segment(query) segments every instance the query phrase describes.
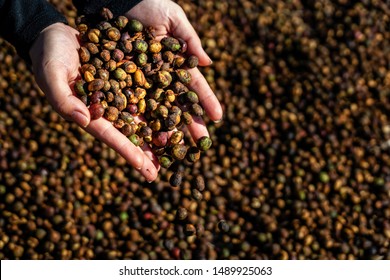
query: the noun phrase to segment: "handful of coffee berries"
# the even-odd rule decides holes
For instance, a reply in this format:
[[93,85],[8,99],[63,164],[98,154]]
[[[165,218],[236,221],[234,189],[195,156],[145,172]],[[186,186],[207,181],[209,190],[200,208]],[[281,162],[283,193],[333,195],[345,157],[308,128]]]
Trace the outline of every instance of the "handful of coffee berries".
[[183,40],[172,37],[165,37],[160,40],[155,39],[153,27],[144,27],[142,23],[137,20],[121,16],[114,18],[111,11],[104,8],[96,20],[89,20],[83,16],[77,18],[77,28],[80,33],[80,45],[79,54],[81,66],[80,73],[82,78],[75,83],[75,91],[79,98],[88,106],[92,119],[103,117],[109,121],[136,146],[143,146],[146,142],[158,158],[162,167],[169,168],[173,162],[185,160],[192,163],[199,160],[201,152],[209,149],[212,144],[211,139],[205,136],[197,140],[196,145],[190,146],[185,143],[183,128],[193,122],[193,116],[203,117],[204,111],[200,104],[197,93],[187,88],[191,80],[191,73],[187,70],[198,66],[198,57],[186,54],[187,46]]

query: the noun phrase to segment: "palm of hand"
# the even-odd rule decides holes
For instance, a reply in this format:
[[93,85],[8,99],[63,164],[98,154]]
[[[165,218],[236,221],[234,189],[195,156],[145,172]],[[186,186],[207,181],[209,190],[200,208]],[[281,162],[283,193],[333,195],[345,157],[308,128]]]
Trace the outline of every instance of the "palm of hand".
[[[202,48],[200,40],[196,32],[190,23],[181,7],[172,1],[168,0],[144,0],[125,14],[129,18],[134,18],[139,20],[146,26],[153,26],[155,30],[155,34],[158,40],[168,35],[183,39],[187,43],[188,47],[187,53],[195,55],[199,58],[199,66],[206,66],[211,64],[211,60]],[[192,82],[189,84],[191,89],[198,93],[201,102],[208,116],[214,121],[220,121],[222,118],[222,109],[220,104],[207,82],[199,70],[196,68],[189,70],[192,76]],[[202,119],[195,116],[195,122],[189,127],[192,137],[196,139],[209,134]]]
[[[44,30],[31,48],[30,52],[37,83],[45,93],[50,103],[59,114],[66,119],[75,121],[88,132],[108,145],[121,155],[149,181],[156,179],[160,166],[157,159],[148,147],[136,147],[106,119],[102,118],[90,121],[90,115],[87,107],[73,94],[73,84],[79,77],[79,69],[80,65],[77,51],[80,47],[77,37],[77,31],[70,27],[62,24],[53,24]],[[201,64],[208,65],[210,60],[200,45],[200,41],[181,8],[173,2],[169,1],[144,0],[125,15],[129,17],[138,19],[146,25],[155,27],[156,35],[160,38],[171,34],[187,41],[189,52],[198,56]],[[222,116],[222,110],[218,101],[203,76],[198,69],[191,69],[192,79],[190,87],[198,93],[203,106],[206,112],[212,120],[220,120]],[[193,124],[188,127],[193,138],[196,139],[209,134],[201,118],[195,118]],[[147,13],[144,11],[152,11]]]
[[58,113],[66,119],[75,121],[80,125],[84,127],[86,131],[102,141],[121,155],[149,181],[153,181],[157,176],[159,166],[155,158],[149,150],[144,151],[135,146],[107,120],[103,118],[89,122],[90,116],[88,109],[74,94],[73,89],[73,84],[79,77],[79,69],[80,65],[77,51],[80,47],[77,37],[77,31],[70,27],[62,24],[53,24],[42,32],[30,50],[30,54],[37,83],[46,95],[49,102]]

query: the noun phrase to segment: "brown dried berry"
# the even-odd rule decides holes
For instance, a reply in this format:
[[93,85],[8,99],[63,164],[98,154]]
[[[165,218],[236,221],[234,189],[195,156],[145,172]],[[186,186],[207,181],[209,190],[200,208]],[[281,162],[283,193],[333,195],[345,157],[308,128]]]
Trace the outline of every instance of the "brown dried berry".
[[183,122],[187,125],[193,124],[192,123],[193,119],[190,113],[188,112],[183,112],[182,117]]
[[204,191],[205,187],[205,183],[204,178],[202,175],[197,175],[194,179],[192,184],[194,188],[195,188],[199,191],[201,192]]
[[187,50],[188,46],[187,42],[183,39],[181,38],[177,38],[181,46],[180,53],[185,53]]
[[89,61],[91,56],[89,50],[85,47],[81,46],[83,47],[80,47],[79,52],[80,61],[83,63],[85,63]]
[[148,58],[147,54],[143,53],[141,53],[137,55],[135,59],[136,64],[141,67],[147,64]]
[[185,92],[189,91],[188,90],[188,88],[182,83],[178,81],[177,80],[174,84],[173,82],[172,88],[175,93],[178,94]]
[[93,103],[89,108],[91,119],[92,120],[98,119],[103,116],[105,111],[103,107],[100,103]]
[[90,63],[97,69],[101,69],[103,65],[103,61],[96,57],[95,57],[91,59]]
[[186,60],[185,57],[181,56],[177,56],[177,58],[176,56],[173,62],[173,66],[177,68],[179,68],[183,65]]
[[197,147],[193,146],[188,149],[186,157],[189,162],[193,163],[197,162],[200,158],[200,151]]
[[134,92],[134,95],[139,99],[143,99],[145,98],[147,93],[145,89],[141,87],[137,87]]
[[159,41],[155,40],[151,40],[151,42],[150,40],[148,44],[149,46],[149,52],[154,53],[158,53],[160,52],[162,48],[162,44]]
[[161,121],[159,119],[155,119],[151,121],[150,124],[149,124],[153,131],[156,132],[161,130]]
[[199,190],[195,189],[192,189],[191,192],[192,198],[197,201],[201,201],[203,199],[203,195],[202,194]]
[[109,102],[110,103],[114,100],[115,96],[115,94],[111,92],[106,92],[105,95],[105,101]]
[[115,69],[113,73],[113,77],[118,80],[123,81],[125,80],[128,74],[121,68],[116,68],[118,69]]
[[172,165],[173,161],[171,157],[166,155],[162,155],[159,159],[159,162],[161,166],[162,167],[167,169]]
[[185,229],[185,233],[187,236],[191,236],[196,234],[196,229],[194,225],[192,224],[186,224]]
[[97,72],[95,67],[91,64],[87,64],[89,63],[82,65],[80,69],[81,73],[86,73],[84,72],[88,71],[94,75],[97,73],[95,72]]
[[178,144],[183,140],[184,136],[184,132],[182,131],[175,131],[171,136],[169,140],[172,145]]
[[143,28],[143,24],[140,21],[133,19],[129,21],[128,25],[128,29],[130,33],[133,33],[142,32]]
[[159,147],[163,147],[167,145],[168,139],[168,132],[162,131],[161,132],[157,132],[153,134],[153,139],[152,141],[155,146]]
[[163,51],[162,57],[165,62],[169,63],[169,64],[173,62],[175,58],[175,55],[170,51],[165,51],[164,53]]
[[184,84],[189,84],[191,81],[191,75],[187,70],[183,69],[179,69],[175,71],[176,75],[180,82],[182,82]]
[[[161,156],[165,154],[165,147],[160,147],[152,146],[152,150],[153,154],[157,156]],[[160,164],[162,165],[161,162]]]
[[202,151],[207,151],[212,145],[212,141],[208,136],[204,136],[200,138],[199,138],[197,142],[197,147]]
[[196,104],[192,104],[190,108],[192,114],[196,116],[202,116],[204,115],[204,111],[200,104],[194,103]]
[[111,20],[113,17],[113,13],[107,8],[102,8],[102,9],[100,13],[100,14],[104,20]]
[[162,64],[162,56],[161,52],[157,53],[152,54],[151,59],[152,57],[151,62],[155,64],[155,68],[156,68],[160,67],[157,65],[162,65],[157,63],[161,62]]
[[165,119],[166,118],[168,117],[169,112],[167,107],[163,105],[159,105],[155,111],[158,116],[160,116]]
[[114,99],[112,103],[113,105],[114,106],[120,111],[124,110],[127,106],[127,101],[126,96],[122,93],[119,92],[119,93],[114,96]]
[[116,49],[117,43],[117,42],[109,40],[108,40],[104,42],[102,42],[102,45],[103,49],[110,51],[112,51]]
[[192,91],[189,91],[185,93],[185,98],[186,102],[193,103],[197,103],[199,102],[199,98],[196,92]]
[[102,89],[104,85],[104,81],[101,79],[96,79],[92,81],[88,84],[88,90],[91,92],[98,91]]
[[177,187],[181,185],[183,178],[183,172],[179,171],[175,171],[177,172],[174,172],[171,176],[169,180],[171,186],[173,187]]
[[129,138],[130,141],[136,146],[141,146],[142,142],[142,141],[138,135],[136,134],[132,134]]
[[95,79],[93,74],[91,72],[87,71],[85,71],[83,77],[84,75],[84,79],[86,82],[90,82],[94,80]]
[[145,99],[140,99],[137,105],[138,107],[138,114],[144,114],[146,110],[146,103]]
[[175,129],[176,125],[178,125],[180,122],[180,115],[173,113],[174,114],[169,114],[167,118],[165,119],[164,123],[167,130],[171,131]]
[[130,113],[126,112],[121,112],[120,116],[122,120],[123,119],[125,122],[129,123],[129,124],[134,122],[134,118]]
[[170,51],[174,52],[179,51],[181,47],[180,43],[176,38],[170,37],[164,37],[161,41],[161,43],[164,47],[165,48]]
[[138,113],[138,106],[135,104],[128,104],[127,108],[126,108],[130,114],[135,115]]
[[113,124],[114,127],[118,129],[121,129],[125,124],[125,123],[122,119],[118,118]]
[[131,74],[131,73],[135,73],[138,67],[137,66],[133,61],[126,61],[126,63],[125,61],[121,67],[128,73]]
[[88,50],[90,53],[90,54],[94,55],[98,53],[99,51],[99,49],[97,45],[93,43],[87,42],[89,43],[87,43],[84,45]]
[[139,53],[145,53],[148,49],[148,43],[145,41],[141,39],[138,39],[133,42],[133,50]]
[[144,126],[140,128],[139,132],[139,136],[143,138],[147,142],[151,142],[152,140],[152,133],[153,133],[152,129],[148,126]]
[[124,16],[118,16],[115,20],[114,22],[117,28],[121,30],[125,28],[128,22],[128,18]]
[[228,224],[226,220],[220,220],[218,223],[218,227],[221,231],[226,233],[227,232],[230,230],[230,226]]
[[122,61],[124,57],[124,55],[123,51],[122,51],[119,49],[114,49],[112,52],[112,53],[111,57],[117,62]]
[[148,99],[146,103],[146,110],[149,111],[154,111],[157,107],[158,106],[157,102],[153,99]]
[[96,103],[100,103],[101,101],[105,99],[105,96],[103,92],[101,91],[97,91],[93,93],[92,94],[90,97],[90,103],[92,104]]
[[99,78],[105,81],[108,81],[109,77],[109,72],[105,69],[99,69],[97,72],[97,74],[98,78]]
[[187,151],[188,148],[183,144],[177,144],[172,147],[171,155],[174,159],[179,160],[183,160],[185,158]]
[[173,103],[175,101],[176,97],[175,92],[174,94],[173,90],[168,89],[167,91],[166,89],[164,96],[165,100],[171,103]]
[[187,218],[188,214],[187,208],[186,210],[184,207],[180,207],[177,209],[176,216],[179,220],[185,220]]
[[170,113],[172,114],[176,114],[180,116],[181,116],[183,112],[182,111],[178,106],[173,105],[169,110]]
[[139,69],[137,69],[134,74],[134,80],[135,84],[142,87],[142,85],[143,87],[146,81],[143,71]]
[[129,40],[123,40],[118,43],[118,48],[124,52],[122,53],[129,54],[130,54],[133,48],[132,42]]
[[199,61],[198,57],[194,56],[196,55],[192,55],[190,56],[186,59],[186,63],[187,67],[192,68],[194,68],[198,66]]
[[102,50],[99,55],[102,60],[102,61],[107,62],[111,59],[111,54],[109,50]]
[[112,122],[118,119],[119,114],[119,110],[115,107],[111,106],[109,106],[106,110],[104,114],[104,117],[108,120]]
[[85,34],[88,30],[88,25],[85,24],[85,23],[81,23],[77,25],[77,29],[81,34]]
[[133,83],[132,77],[131,75],[127,75],[124,81],[122,82],[125,82],[125,87],[132,87]]
[[99,43],[100,39],[101,33],[99,29],[94,28],[89,30],[87,35],[89,40],[91,40],[89,41],[96,44]]
[[133,134],[134,134],[134,130],[132,125],[128,123],[125,123],[121,128],[120,130],[122,133],[123,134],[127,137]]
[[87,94],[86,91],[85,85],[86,85],[85,81],[81,80],[77,80],[74,85],[74,89],[76,94],[80,96],[85,96]]
[[119,30],[118,29],[114,27],[109,27],[111,28],[107,29],[106,34],[109,39],[113,41],[119,41],[120,37],[121,39],[121,34]]
[[115,79],[110,79],[109,81],[111,88],[110,86],[110,90],[114,93],[118,93],[120,89],[120,85],[119,85],[118,81],[114,80]]
[[104,68],[111,72],[115,70],[117,68],[117,64],[115,60],[111,59],[105,63]]

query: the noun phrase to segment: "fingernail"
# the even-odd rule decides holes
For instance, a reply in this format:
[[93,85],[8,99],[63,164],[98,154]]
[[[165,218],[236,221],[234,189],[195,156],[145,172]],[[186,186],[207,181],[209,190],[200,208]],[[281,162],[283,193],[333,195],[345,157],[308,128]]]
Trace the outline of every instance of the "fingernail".
[[223,118],[223,116],[221,119],[213,121],[216,125],[217,124],[221,122],[222,122]]
[[209,57],[209,65],[212,65],[213,63],[213,62]]
[[148,183],[152,183],[154,181],[147,181]]
[[89,121],[87,117],[82,113],[78,111],[74,111],[72,114],[72,119],[79,125],[84,128],[88,125]]

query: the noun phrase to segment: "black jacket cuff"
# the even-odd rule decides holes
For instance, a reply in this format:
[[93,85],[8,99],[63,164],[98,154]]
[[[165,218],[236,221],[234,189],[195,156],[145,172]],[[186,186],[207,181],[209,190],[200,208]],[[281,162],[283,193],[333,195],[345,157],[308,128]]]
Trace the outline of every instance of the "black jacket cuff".
[[143,0],[103,0],[99,1],[89,0],[74,0],[73,3],[76,7],[79,14],[88,15],[93,15],[99,13],[103,7],[105,7],[111,10],[114,16],[115,17],[124,14]]
[[0,34],[15,47],[19,55],[29,63],[31,62],[29,55],[29,51],[35,40],[43,29],[50,25],[58,22],[67,23],[66,18],[57,11],[54,7],[44,0],[35,1],[27,0],[0,0]]

